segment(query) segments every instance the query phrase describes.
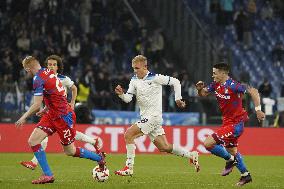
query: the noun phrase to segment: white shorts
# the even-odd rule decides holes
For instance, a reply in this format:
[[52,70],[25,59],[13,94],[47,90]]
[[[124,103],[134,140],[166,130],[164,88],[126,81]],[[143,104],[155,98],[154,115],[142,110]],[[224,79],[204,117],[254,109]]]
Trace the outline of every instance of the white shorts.
[[140,129],[142,133],[149,136],[151,141],[154,142],[154,141],[157,136],[164,135],[165,133],[163,127],[162,129],[162,124],[163,120],[161,118],[155,117],[151,117],[147,118],[143,118],[135,123]]

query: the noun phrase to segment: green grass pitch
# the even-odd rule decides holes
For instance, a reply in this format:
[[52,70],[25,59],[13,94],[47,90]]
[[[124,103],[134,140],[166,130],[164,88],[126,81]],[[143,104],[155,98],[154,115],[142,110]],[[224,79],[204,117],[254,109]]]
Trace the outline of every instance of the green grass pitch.
[[[94,181],[91,176],[91,171],[96,165],[92,162],[87,160],[69,157],[62,154],[47,154],[48,160],[56,179],[53,184],[37,185],[32,185],[31,180],[37,178],[41,173],[39,168],[33,171],[26,169],[18,163],[23,160],[29,160],[33,154],[25,153],[0,153],[0,189],[6,189],[13,188],[17,189],[34,188],[46,188],[67,189],[78,188],[82,189],[89,188],[107,188],[111,189],[116,188],[124,189],[127,188],[136,189],[140,188],[151,189],[164,189],[173,188],[177,189],[188,188],[194,189],[199,188],[214,188],[223,189],[234,188],[240,176],[238,170],[234,169],[233,173],[225,177],[219,175],[224,166],[224,161],[212,155],[201,155],[200,159],[201,169],[200,173],[195,173],[194,168],[188,164],[186,159],[170,155],[147,155],[137,154],[135,161],[135,173],[133,177],[122,177],[114,175],[113,171],[124,167],[125,155],[120,155],[108,154],[107,159],[107,164],[111,174],[108,181],[101,183]],[[284,157],[260,156],[245,156],[245,162],[253,177],[253,182],[244,186],[244,188],[255,188],[259,189],[272,188],[284,188]]]

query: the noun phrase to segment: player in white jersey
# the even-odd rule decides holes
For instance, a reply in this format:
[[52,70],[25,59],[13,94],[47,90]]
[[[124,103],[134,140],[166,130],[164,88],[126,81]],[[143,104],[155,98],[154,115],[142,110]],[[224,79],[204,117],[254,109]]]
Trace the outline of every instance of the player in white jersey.
[[[45,62],[45,66],[49,69],[54,71],[61,82],[65,89],[65,94],[67,98],[67,94],[68,88],[72,93],[72,97],[69,103],[73,110],[74,109],[75,101],[77,94],[77,88],[74,84],[74,83],[68,76],[62,75],[63,71],[63,63],[61,57],[60,57],[56,55],[52,55],[47,58]],[[75,139],[84,142],[88,143],[94,146],[94,147],[97,153],[101,148],[103,143],[101,139],[98,137],[93,138],[78,131],[76,131],[76,134]],[[35,155],[31,161],[22,161],[21,164],[27,168],[34,170],[37,166],[38,162]],[[45,150],[47,146],[48,141],[48,137],[46,137],[42,142],[41,144],[43,149]],[[45,108],[36,113],[36,115],[41,117],[46,111],[48,111],[45,106]]]
[[158,148],[160,152],[165,152],[188,158],[194,165],[197,172],[199,171],[198,152],[194,151],[191,152],[175,144],[168,143],[164,130],[162,127],[162,85],[169,85],[174,87],[175,97],[175,101],[178,107],[184,108],[186,102],[182,101],[180,81],[175,78],[158,74],[154,74],[148,71],[146,57],[139,55],[132,59],[132,66],[135,74],[130,81],[129,87],[126,93],[124,93],[122,88],[119,84],[115,89],[115,92],[123,101],[127,103],[131,101],[134,94],[136,97],[137,103],[140,109],[141,120],[136,122],[129,128],[127,130],[124,136],[126,144],[127,156],[126,164],[124,168],[115,172],[116,175],[125,176],[130,176],[133,174],[133,170],[136,145],[135,147],[134,139],[144,135],[148,135],[153,143]]

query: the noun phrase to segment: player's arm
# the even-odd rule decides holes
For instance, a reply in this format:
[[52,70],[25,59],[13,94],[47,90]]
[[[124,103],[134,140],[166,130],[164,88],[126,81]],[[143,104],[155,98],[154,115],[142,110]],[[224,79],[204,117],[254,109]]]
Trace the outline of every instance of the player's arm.
[[43,99],[43,96],[34,96],[34,101],[32,105],[30,107],[28,111],[23,114],[19,120],[15,123],[16,127],[21,127],[26,121],[26,119],[32,115],[40,109]]
[[69,103],[72,108],[73,109],[74,109],[76,97],[77,97],[77,88],[74,84],[69,88],[71,89],[72,97],[70,103]]
[[261,111],[260,95],[259,94],[258,90],[252,87],[248,86],[246,90],[250,95],[252,99],[254,104],[257,117],[258,120],[261,121],[265,119],[265,113]]
[[72,94],[71,100],[69,104],[70,105],[72,109],[74,109],[76,97],[77,97],[77,88],[73,81],[67,76],[65,76],[64,84],[62,83],[64,86],[71,90],[71,94]]
[[135,89],[133,85],[132,81],[130,81],[129,87],[126,93],[124,93],[124,89],[119,85],[116,86],[115,91],[115,92],[119,97],[120,98],[125,102],[128,103],[132,100],[133,96],[135,93]]
[[202,97],[203,96],[208,96],[210,93],[206,87],[205,89],[205,83],[202,81],[200,81],[195,84],[197,85],[195,85],[198,92],[198,95]]
[[156,82],[162,85],[166,85],[173,86],[175,94],[175,101],[178,107],[180,108],[184,108],[186,105],[184,101],[182,99],[181,90],[181,86],[180,81],[176,78],[159,74],[158,73],[155,77],[154,82]]

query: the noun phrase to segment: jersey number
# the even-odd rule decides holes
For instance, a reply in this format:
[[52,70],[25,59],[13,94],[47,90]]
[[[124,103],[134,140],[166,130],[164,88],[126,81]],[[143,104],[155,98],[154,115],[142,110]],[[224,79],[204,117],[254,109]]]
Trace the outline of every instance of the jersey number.
[[71,135],[70,130],[68,128],[67,130],[63,130],[64,134],[64,138],[67,138],[69,139],[67,140],[70,140],[70,138],[67,137],[70,137]]

